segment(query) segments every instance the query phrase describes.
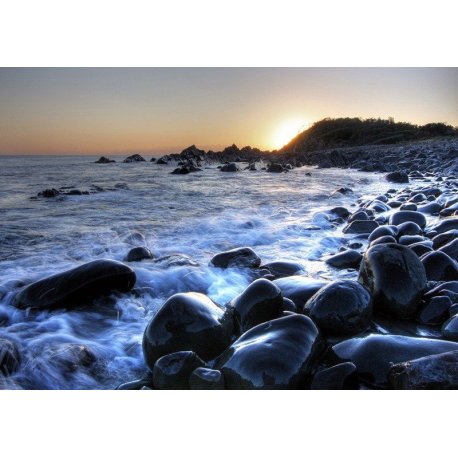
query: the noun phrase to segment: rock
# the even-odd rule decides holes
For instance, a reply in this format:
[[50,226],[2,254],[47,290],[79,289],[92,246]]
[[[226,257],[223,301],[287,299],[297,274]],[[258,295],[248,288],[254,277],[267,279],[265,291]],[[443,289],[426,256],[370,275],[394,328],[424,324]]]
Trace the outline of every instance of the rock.
[[455,238],[455,239],[443,246],[437,250],[446,254],[456,262],[458,262],[458,238]]
[[199,265],[197,262],[187,255],[181,254],[176,253],[176,254],[167,255],[159,258],[154,258],[154,262],[161,265],[161,268],[168,268],[180,266],[187,266],[198,267]]
[[0,379],[2,375],[7,377],[15,373],[19,367],[21,360],[19,352],[17,347],[14,342],[5,338],[0,338]]
[[279,279],[273,281],[274,285],[275,284],[281,289],[283,296],[293,301],[300,312],[308,299],[314,295],[317,291],[328,283],[323,280],[319,280],[308,277],[300,276],[291,276]]
[[345,219],[346,219],[350,216],[350,212],[344,207],[335,207],[328,211],[333,214],[334,214],[338,217]]
[[257,254],[249,247],[244,247],[242,248],[237,248],[224,252],[219,253],[212,258],[210,262],[214,267],[226,268],[233,267],[243,267],[256,268],[261,265],[261,260]]
[[156,162],[157,158],[153,157],[150,159],[150,162]]
[[426,219],[423,214],[416,211],[410,211],[404,210],[406,211],[398,211],[394,213],[390,216],[389,223],[397,226],[402,223],[409,222],[413,222],[417,224],[422,228],[425,228],[426,224]]
[[417,210],[417,206],[415,203],[409,202],[404,204],[403,203],[400,207],[401,212],[402,211],[406,210],[407,211],[415,211]]
[[291,299],[285,298],[283,296],[283,311],[286,312],[290,312],[297,313],[297,308],[295,304]]
[[129,266],[113,260],[100,259],[90,262],[70,270],[40,280],[27,286],[16,295],[13,302],[16,307],[23,308],[50,309],[60,307],[65,307],[90,302],[101,295],[108,294],[114,291],[126,292],[132,289],[136,281],[136,274]]
[[238,166],[234,163],[230,163],[222,166],[220,170],[222,172],[238,172],[239,170]]
[[50,188],[52,189],[46,189],[42,191],[37,194],[38,197],[51,198],[56,197],[60,195],[60,191],[54,188]]
[[143,246],[146,245],[146,241],[145,237],[142,233],[134,231],[129,234],[123,241],[127,244],[134,245],[139,245]]
[[394,172],[388,173],[385,177],[387,181],[397,183],[409,183],[409,178],[406,172],[402,171],[396,171]]
[[367,329],[371,323],[372,313],[372,299],[368,290],[358,282],[347,280],[339,280],[330,283],[322,288],[309,299],[305,305],[304,309],[304,313],[310,316],[324,334],[334,336],[349,336],[357,334]]
[[423,236],[417,235],[401,235],[398,241],[399,244],[409,246],[418,243],[424,243],[429,245],[427,246],[429,246],[433,245],[429,241],[429,239],[425,239]]
[[394,237],[390,236],[383,236],[374,240],[370,243],[370,247],[371,246],[379,244],[397,243],[397,241]]
[[443,335],[445,339],[450,340],[456,342],[458,342],[458,315],[453,315],[444,323],[441,330]]
[[420,257],[429,252],[433,251],[433,250],[430,246],[423,242],[419,242],[421,243],[415,243],[408,245],[411,250],[418,256]]
[[418,307],[422,293],[426,286],[426,275],[423,265],[417,256],[410,248],[397,244],[380,244],[370,247],[366,252],[361,263],[358,281],[368,288],[373,297],[375,311],[398,318],[406,318],[414,315]]
[[170,297],[151,320],[147,326],[143,338],[143,353],[148,367],[153,370],[155,362],[162,356],[181,351],[193,351],[205,361],[211,360],[220,354],[229,346],[233,327],[232,316],[204,295],[199,293],[179,293]]
[[267,168],[267,172],[272,173],[280,173],[286,170],[284,168],[281,164],[277,163],[271,163],[273,164],[269,164]]
[[351,250],[346,250],[342,252],[330,257],[325,262],[329,265],[336,268],[358,268],[360,263],[362,259],[362,255],[357,251],[349,249]]
[[418,207],[417,210],[419,212],[431,215],[438,215],[442,208],[442,206],[436,202],[431,202],[424,205]]
[[413,222],[405,222],[398,225],[398,238],[407,235],[418,235],[422,234],[422,230],[419,225]]
[[389,372],[389,378],[394,389],[419,389],[423,390],[430,389],[458,389],[458,351],[449,352],[428,356],[397,364],[392,366]]
[[367,241],[371,242],[383,236],[389,236],[396,237],[398,233],[398,229],[397,226],[391,225],[387,225],[383,226],[380,226],[373,230],[370,234]]
[[173,174],[178,174],[182,175],[185,174],[189,174],[190,172],[189,168],[185,166],[181,166],[176,168],[170,173]]
[[124,158],[123,163],[141,162],[144,162],[145,160],[141,155],[137,154],[132,154],[134,155],[128,156],[125,160]]
[[268,269],[271,274],[276,278],[281,278],[294,275],[301,274],[305,273],[304,267],[298,263],[286,261],[275,261],[263,265],[261,268]]
[[104,156],[101,156],[95,163],[105,164],[110,163],[114,163],[117,161],[113,160],[112,160]]
[[151,378],[144,378],[142,379],[136,380],[124,383],[120,385],[115,389],[118,390],[140,390],[146,387],[150,389],[154,388],[153,387],[153,383]]
[[200,367],[193,371],[189,379],[189,388],[193,390],[221,390],[225,389],[225,384],[223,374],[218,370],[211,369]]
[[364,221],[360,220],[353,221],[343,229],[343,233],[356,234],[369,234],[376,229],[380,225],[376,221],[370,220]]
[[336,361],[349,361],[356,365],[359,379],[370,386],[378,388],[386,388],[390,385],[388,378],[391,365],[404,362],[422,357],[434,355],[450,351],[458,350],[458,343],[442,340],[402,336],[398,335],[382,335],[372,334],[366,337],[359,337],[346,340],[333,346],[330,352]]
[[205,366],[205,363],[192,351],[180,351],[163,356],[156,361],[153,370],[153,384],[156,389],[189,389],[189,379],[194,370],[201,366]]
[[358,380],[356,366],[350,362],[345,362],[340,364],[327,368],[316,373],[312,381],[311,388],[313,390],[339,390],[358,389]]
[[238,330],[238,334],[244,333],[256,325],[278,318],[283,310],[283,299],[281,291],[279,287],[270,281],[265,279],[258,279],[252,283],[238,296],[229,302],[229,306],[234,309],[234,320]]
[[456,262],[446,254],[440,251],[436,251],[428,253],[421,258],[421,261],[424,267],[428,281],[451,281],[458,280],[458,266]]
[[348,222],[349,223],[350,223],[354,221],[365,221],[369,220],[369,216],[367,212],[362,210],[354,213],[349,217]]
[[431,227],[430,231],[435,233],[435,235],[441,234],[448,231],[453,230],[458,230],[458,218],[454,217],[452,218],[448,218],[442,221],[436,225],[432,227]]
[[458,230],[454,229],[456,230],[452,230],[436,235],[432,240],[433,244],[433,248],[437,250],[438,249],[452,241],[458,238]]
[[125,260],[128,262],[136,262],[141,261],[145,259],[153,259],[154,257],[150,250],[144,247],[137,247],[130,249]]
[[227,389],[296,389],[305,387],[309,380],[311,372],[322,349],[322,345],[318,330],[310,318],[302,315],[294,314],[258,325],[247,332],[234,342],[228,350],[217,360],[216,368],[223,373]]
[[421,311],[418,318],[419,322],[423,324],[434,325],[440,325],[447,319],[449,315],[448,311],[452,304],[452,302],[450,298],[446,296],[435,296],[427,303]]

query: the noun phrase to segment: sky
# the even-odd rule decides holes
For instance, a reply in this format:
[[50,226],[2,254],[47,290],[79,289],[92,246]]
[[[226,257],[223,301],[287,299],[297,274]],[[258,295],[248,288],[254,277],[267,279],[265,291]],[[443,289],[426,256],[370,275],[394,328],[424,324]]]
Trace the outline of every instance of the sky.
[[124,154],[128,153],[161,154],[177,152],[192,144],[206,150],[219,150],[234,143],[240,147],[248,145],[269,150],[280,147],[310,124],[326,117],[380,117],[415,123],[445,122],[458,127],[458,68],[0,68],[0,154]]

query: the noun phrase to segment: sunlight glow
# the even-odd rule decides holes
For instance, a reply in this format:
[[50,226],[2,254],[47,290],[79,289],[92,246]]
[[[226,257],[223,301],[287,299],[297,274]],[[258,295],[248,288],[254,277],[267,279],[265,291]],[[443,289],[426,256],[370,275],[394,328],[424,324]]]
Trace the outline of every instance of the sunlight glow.
[[306,129],[310,126],[309,122],[302,119],[296,119],[287,120],[281,123],[273,133],[272,141],[272,145],[274,149],[279,149],[285,145],[297,135]]

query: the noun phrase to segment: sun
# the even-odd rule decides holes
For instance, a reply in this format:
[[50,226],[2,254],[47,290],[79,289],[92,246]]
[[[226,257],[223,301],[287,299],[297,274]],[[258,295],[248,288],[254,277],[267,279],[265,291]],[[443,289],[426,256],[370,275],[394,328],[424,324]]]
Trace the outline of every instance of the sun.
[[295,119],[291,119],[284,121],[274,130],[272,138],[272,145],[275,149],[279,149],[285,145],[293,138],[301,132],[308,128],[310,124],[309,122],[302,119],[297,118]]

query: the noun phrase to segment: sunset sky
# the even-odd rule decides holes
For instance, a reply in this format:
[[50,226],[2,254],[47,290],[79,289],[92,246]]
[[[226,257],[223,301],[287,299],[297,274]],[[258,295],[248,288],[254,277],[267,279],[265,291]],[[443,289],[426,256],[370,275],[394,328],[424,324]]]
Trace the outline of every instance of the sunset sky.
[[458,126],[458,69],[424,68],[145,68],[64,68],[60,69],[20,68],[16,69],[0,68],[0,154],[122,154],[134,152],[159,154],[179,151],[192,144],[204,149],[219,150],[233,142],[240,146],[250,145],[265,149],[277,148],[310,124],[325,117],[394,117],[396,121],[407,121],[415,123],[444,122]]

